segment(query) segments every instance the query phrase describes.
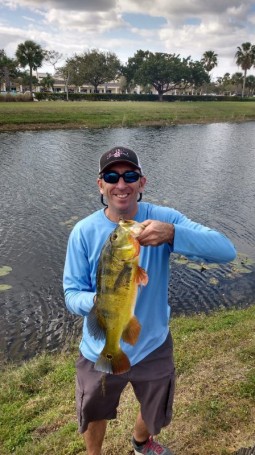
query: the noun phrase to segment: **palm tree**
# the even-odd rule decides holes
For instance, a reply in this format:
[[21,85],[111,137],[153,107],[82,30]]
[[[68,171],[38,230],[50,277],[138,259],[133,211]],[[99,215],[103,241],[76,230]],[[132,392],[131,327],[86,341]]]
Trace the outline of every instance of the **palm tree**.
[[55,80],[49,73],[46,73],[46,76],[42,78],[41,82],[41,86],[42,85],[44,89],[53,89],[54,84]]
[[223,80],[223,83],[227,83],[231,80],[230,73],[229,74],[228,72],[224,74],[223,78],[222,82]]
[[255,46],[250,43],[251,42],[247,42],[242,44],[242,45],[237,47],[237,51],[235,55],[236,60],[236,64],[241,67],[244,72],[243,82],[242,93],[242,97],[244,96],[246,80],[247,71],[255,64]]
[[235,86],[235,90],[236,94],[240,94],[243,84],[244,78],[242,73],[240,72],[235,72],[231,77],[231,81],[234,86]]
[[21,67],[24,68],[28,65],[30,70],[30,92],[32,95],[32,70],[36,70],[38,68],[42,66],[42,62],[44,58],[44,52],[40,45],[31,40],[28,40],[23,43],[19,43],[16,53],[16,57]]
[[204,52],[201,62],[203,66],[207,72],[209,75],[209,73],[213,68],[217,66],[218,62],[218,58],[217,60],[218,55],[213,51],[209,50],[209,51]]

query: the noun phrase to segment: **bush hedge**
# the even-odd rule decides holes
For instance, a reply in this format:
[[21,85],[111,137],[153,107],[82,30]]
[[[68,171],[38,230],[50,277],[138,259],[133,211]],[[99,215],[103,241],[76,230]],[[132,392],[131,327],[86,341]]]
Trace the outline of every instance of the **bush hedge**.
[[[99,93],[69,93],[68,96],[69,101],[159,101],[158,95],[150,94],[121,94]],[[50,101],[62,100],[66,102],[66,93],[46,92],[35,92],[32,97],[30,94],[8,94],[0,95],[0,102],[29,102],[34,100],[39,101],[45,100]],[[163,95],[163,102],[188,101],[251,101],[255,101],[255,97],[252,98],[237,96],[207,95]]]
[[[83,93],[69,93],[68,96],[69,101],[159,101],[158,95],[150,94],[120,94],[98,93],[93,93],[89,94]],[[188,101],[238,101],[236,100],[245,101],[255,101],[255,98],[241,98],[241,96],[233,96],[211,95],[163,95],[163,102]],[[55,101],[56,100],[66,100],[66,93],[59,93],[45,92],[43,93],[35,93],[35,98],[40,101],[41,100]]]

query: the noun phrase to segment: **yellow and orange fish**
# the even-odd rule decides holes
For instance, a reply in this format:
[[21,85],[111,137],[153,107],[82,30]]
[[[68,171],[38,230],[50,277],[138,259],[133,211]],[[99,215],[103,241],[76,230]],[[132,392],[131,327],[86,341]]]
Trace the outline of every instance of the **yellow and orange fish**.
[[97,273],[97,292],[94,305],[88,317],[88,327],[89,333],[97,339],[105,339],[105,345],[98,359],[95,364],[95,369],[107,373],[120,374],[130,370],[130,362],[126,354],[121,350],[120,343],[121,339],[127,343],[134,345],[137,341],[140,333],[141,327],[139,322],[134,314],[137,295],[139,285],[146,285],[148,281],[148,276],[145,270],[139,266],[139,262],[140,244],[136,238],[144,228],[142,224],[136,222],[131,220],[120,220],[118,225],[108,238],[101,252]]

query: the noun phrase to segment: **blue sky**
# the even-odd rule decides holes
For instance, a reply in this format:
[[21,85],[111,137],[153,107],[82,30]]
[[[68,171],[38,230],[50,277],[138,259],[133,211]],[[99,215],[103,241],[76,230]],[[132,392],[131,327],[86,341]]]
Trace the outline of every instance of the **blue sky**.
[[[8,56],[13,57],[19,43],[31,38],[47,50],[56,50],[63,54],[63,60],[58,64],[63,64],[66,58],[95,48],[104,51],[114,52],[124,64],[138,49],[179,54],[183,57],[191,56],[192,60],[200,60],[205,51],[211,50],[218,54],[218,65],[212,72],[213,80],[227,72],[231,74],[240,70],[235,63],[235,53],[238,46],[247,41],[255,45],[255,7],[254,0],[222,0],[218,1],[204,0],[75,0],[0,0],[0,48],[4,49]],[[53,67],[48,64],[43,66],[41,71],[53,72]],[[255,74],[255,67],[248,74]]]

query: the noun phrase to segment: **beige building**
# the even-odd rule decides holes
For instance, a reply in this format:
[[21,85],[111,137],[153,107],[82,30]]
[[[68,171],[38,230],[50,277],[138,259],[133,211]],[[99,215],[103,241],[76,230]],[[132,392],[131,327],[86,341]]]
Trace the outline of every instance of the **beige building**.
[[[98,93],[122,94],[123,92],[122,84],[118,81],[111,81],[98,86]],[[64,79],[58,76],[51,75],[54,80],[53,88],[48,88],[47,91],[58,93],[66,93],[66,84]],[[94,87],[89,84],[84,84],[79,87],[68,85],[68,93],[94,93]],[[42,84],[40,84],[43,78],[46,78],[49,73],[43,72],[34,72],[34,76],[38,79],[38,85],[34,86],[33,91],[36,92],[40,92],[44,91]],[[23,93],[30,89],[23,86],[18,83],[12,83],[11,90],[12,93]],[[144,93],[140,86],[136,86],[131,93],[138,93],[136,94]],[[176,95],[178,91],[174,89],[166,93],[168,95]],[[4,83],[0,87],[2,93],[6,93],[6,87]],[[150,93],[157,95],[156,91],[152,86]]]
[[[116,94],[121,93],[121,89],[119,83],[115,81],[112,81],[98,86],[98,93],[111,93]],[[48,90],[57,93],[62,93],[66,91],[66,87],[65,80],[58,76],[53,75],[54,81],[53,89]],[[68,91],[78,93],[94,93],[94,87],[88,84],[84,84],[79,87],[71,86],[73,85],[68,85]],[[36,92],[40,92],[42,89],[40,82],[43,78],[47,76],[47,73],[37,72],[36,76],[39,82],[39,85],[35,89]]]

